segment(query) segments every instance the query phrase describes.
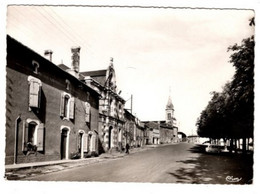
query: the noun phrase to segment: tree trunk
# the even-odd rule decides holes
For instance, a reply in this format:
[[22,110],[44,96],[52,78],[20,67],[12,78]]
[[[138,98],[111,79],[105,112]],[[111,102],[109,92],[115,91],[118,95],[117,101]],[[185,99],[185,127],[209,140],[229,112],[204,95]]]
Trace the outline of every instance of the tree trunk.
[[246,147],[246,137],[243,137],[242,150],[243,154],[246,154],[246,150],[247,152]]

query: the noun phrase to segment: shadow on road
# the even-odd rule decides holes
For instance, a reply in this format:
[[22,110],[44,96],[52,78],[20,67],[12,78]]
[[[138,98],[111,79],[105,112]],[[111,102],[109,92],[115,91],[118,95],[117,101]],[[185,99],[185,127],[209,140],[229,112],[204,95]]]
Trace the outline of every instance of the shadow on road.
[[172,172],[167,172],[176,178],[178,183],[206,184],[252,184],[253,176],[253,155],[231,154],[227,154],[223,155],[219,154],[209,154],[205,153],[205,147],[197,145],[188,150],[192,153],[196,153],[196,155],[186,160],[180,161],[176,161],[181,163],[180,168]]

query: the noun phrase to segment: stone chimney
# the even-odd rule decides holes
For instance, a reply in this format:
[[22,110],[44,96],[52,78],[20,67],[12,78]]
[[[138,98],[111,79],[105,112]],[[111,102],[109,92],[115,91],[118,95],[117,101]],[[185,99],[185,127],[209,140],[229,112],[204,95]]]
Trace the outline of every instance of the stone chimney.
[[71,48],[72,56],[72,69],[77,73],[79,73],[79,69],[80,57],[80,47],[73,47]]

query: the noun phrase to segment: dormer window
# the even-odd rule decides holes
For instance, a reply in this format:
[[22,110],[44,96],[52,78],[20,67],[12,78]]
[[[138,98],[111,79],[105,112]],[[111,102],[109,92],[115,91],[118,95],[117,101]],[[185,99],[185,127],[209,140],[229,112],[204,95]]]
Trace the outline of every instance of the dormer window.
[[39,64],[37,61],[33,60],[32,63],[33,68],[33,72],[36,74],[38,74],[38,70],[40,65]]
[[66,90],[70,90],[70,81],[66,79],[65,83],[66,81]]

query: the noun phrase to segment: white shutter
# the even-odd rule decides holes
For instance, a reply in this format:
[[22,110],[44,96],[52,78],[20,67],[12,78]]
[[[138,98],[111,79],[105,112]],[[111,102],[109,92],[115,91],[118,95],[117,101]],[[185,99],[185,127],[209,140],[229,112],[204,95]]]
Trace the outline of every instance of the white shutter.
[[91,108],[89,103],[87,101],[85,104],[85,122],[88,122],[89,124],[90,120],[90,108]]
[[88,152],[88,135],[87,134],[83,134],[83,152]]
[[65,97],[63,93],[61,95],[60,108],[60,116],[64,117],[64,104],[65,100],[64,102]]
[[37,145],[36,143],[37,147],[37,151],[43,151],[44,147],[44,124],[42,123],[40,124],[39,124],[37,132]]
[[74,115],[75,111],[74,110],[75,106],[74,97],[71,97],[70,102],[69,116],[70,119],[74,119]]
[[32,80],[30,83],[29,90],[29,106],[32,107],[39,108],[39,99],[40,85],[39,83]]

